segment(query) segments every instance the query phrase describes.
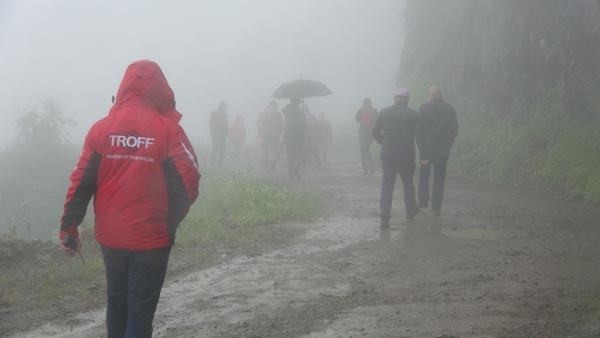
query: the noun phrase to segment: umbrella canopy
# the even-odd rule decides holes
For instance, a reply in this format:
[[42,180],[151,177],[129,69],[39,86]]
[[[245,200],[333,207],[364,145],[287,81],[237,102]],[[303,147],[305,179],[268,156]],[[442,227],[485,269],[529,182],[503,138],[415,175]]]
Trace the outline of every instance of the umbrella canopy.
[[330,89],[327,86],[320,82],[316,81],[300,79],[282,84],[278,89],[274,92],[273,97],[281,99],[286,98],[300,98],[315,97],[331,95],[332,93]]

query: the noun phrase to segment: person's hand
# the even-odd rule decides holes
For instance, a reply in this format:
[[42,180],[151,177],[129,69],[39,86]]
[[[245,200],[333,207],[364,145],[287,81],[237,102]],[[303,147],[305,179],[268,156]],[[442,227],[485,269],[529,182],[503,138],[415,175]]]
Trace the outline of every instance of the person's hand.
[[429,160],[421,160],[420,162],[422,166],[428,165],[429,164]]
[[71,257],[75,256],[81,247],[81,242],[80,242],[78,230],[76,226],[73,226],[68,228],[60,230],[59,235],[60,245],[62,250],[66,256]]

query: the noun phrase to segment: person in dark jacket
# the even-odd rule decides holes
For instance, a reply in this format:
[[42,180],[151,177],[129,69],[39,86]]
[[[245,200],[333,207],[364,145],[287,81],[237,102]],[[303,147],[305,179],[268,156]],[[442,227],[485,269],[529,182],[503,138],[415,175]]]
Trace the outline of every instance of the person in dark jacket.
[[362,166],[364,175],[372,174],[374,169],[373,162],[370,151],[371,146],[373,139],[372,134],[374,125],[377,118],[378,112],[373,106],[370,98],[365,98],[363,101],[363,106],[357,111],[355,119],[358,124],[359,122],[359,140]]
[[299,171],[303,161],[306,123],[306,115],[304,111],[304,106],[299,98],[291,98],[290,102],[282,111],[285,119],[284,142],[286,146],[288,163],[288,172],[290,179],[300,178],[300,174]]
[[223,102],[220,102],[218,108],[211,113],[209,124],[210,131],[212,139],[211,164],[220,168],[222,168],[225,155],[226,145],[229,129],[229,125],[227,113],[227,103]]
[[419,203],[422,208],[427,208],[429,204],[430,194],[430,181],[431,171],[433,167],[433,186],[431,192],[431,208],[435,215],[440,215],[444,191],[445,179],[447,163],[451,148],[458,133],[459,128],[455,109],[443,99],[441,90],[436,86],[432,86],[429,90],[431,100],[420,107],[417,129],[417,142],[419,147],[420,155],[419,192]]
[[265,167],[274,170],[275,168],[279,149],[281,148],[281,137],[284,127],[284,122],[281,113],[278,109],[277,103],[275,101],[271,101],[266,108],[260,115],[257,127],[260,144],[264,154],[264,158],[263,162]]
[[95,238],[100,245],[106,271],[107,293],[106,325],[109,337],[151,337],[153,319],[166,271],[171,248],[174,244],[176,230],[198,195],[199,172],[195,153],[180,123],[181,114],[175,110],[174,95],[158,65],[152,61],[142,60],[131,64],[127,69],[118,91],[116,101],[107,116],[94,124],[86,136],[82,152],[71,176],[60,227],[59,238],[66,256],[74,256],[80,249],[78,226],[83,222],[90,199],[94,196]]
[[408,107],[409,93],[407,89],[398,89],[394,99],[396,104],[382,110],[377,119],[373,131],[373,137],[381,146],[381,158],[383,173],[380,202],[382,227],[389,227],[393,195],[396,179],[399,174],[402,181],[404,190],[404,197],[407,219],[412,220],[419,211],[416,199],[413,178],[416,167],[415,160],[415,132],[417,121],[417,113]]

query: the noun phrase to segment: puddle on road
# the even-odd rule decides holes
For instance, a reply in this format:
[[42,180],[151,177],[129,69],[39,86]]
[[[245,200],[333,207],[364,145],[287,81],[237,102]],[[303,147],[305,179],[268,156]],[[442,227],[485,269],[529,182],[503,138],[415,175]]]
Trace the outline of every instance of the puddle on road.
[[[337,250],[352,244],[359,242],[376,240],[381,237],[381,229],[379,226],[377,218],[367,219],[357,219],[349,217],[336,217],[318,222],[318,226],[308,231],[302,238],[312,243],[315,241],[326,241],[326,249],[330,251]],[[393,228],[391,231],[391,238],[396,238],[400,233],[399,229]]]
[[[172,333],[175,328],[193,328],[194,334],[201,336],[212,336],[218,333],[212,324],[217,323],[221,325],[236,324],[250,319],[259,313],[275,313],[279,307],[290,302],[301,302],[325,296],[342,296],[350,292],[350,283],[337,271],[333,270],[325,264],[328,260],[323,258],[334,252],[358,243],[380,240],[381,236],[377,219],[358,219],[347,217],[335,217],[320,220],[312,224],[299,224],[306,232],[294,240],[295,244],[285,249],[272,251],[256,257],[237,257],[226,263],[207,269],[192,273],[168,285],[163,289],[155,320],[155,336],[185,336],[190,333]],[[102,310],[78,315],[77,319],[84,323],[67,328],[53,323],[26,334],[32,337],[101,337],[104,333],[104,314]],[[395,227],[387,236],[392,239],[402,236],[403,231]]]
[[497,231],[488,229],[476,228],[466,228],[468,229],[448,230],[443,230],[442,233],[450,237],[473,240],[497,240],[503,238],[502,234]]
[[[402,304],[390,305],[361,306],[342,312],[333,320],[324,320],[321,327],[300,337],[305,338],[340,337],[459,337],[478,337],[485,338],[494,336],[482,334],[473,335],[474,326],[473,322],[477,323],[476,327],[493,328],[506,319],[497,312],[481,311],[481,303],[459,300],[433,306],[429,303],[407,302]],[[490,302],[488,304],[502,310],[507,311],[501,304]],[[435,318],[429,321],[424,326],[424,318]],[[466,315],[457,315],[457,307],[460,311]]]

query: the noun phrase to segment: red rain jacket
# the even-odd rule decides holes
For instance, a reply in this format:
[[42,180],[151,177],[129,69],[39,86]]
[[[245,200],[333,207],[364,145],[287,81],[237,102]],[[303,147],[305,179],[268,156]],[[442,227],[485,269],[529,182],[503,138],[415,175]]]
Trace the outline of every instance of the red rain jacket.
[[127,69],[119,89],[115,103],[107,116],[94,124],[88,133],[78,162],[72,174],[61,221],[61,230],[67,230],[80,224],[84,218],[89,201],[94,195],[95,227],[96,240],[102,245],[110,248],[140,251],[167,247],[174,244],[175,230],[197,197],[200,176],[194,151],[183,129],[179,124],[181,116],[175,109],[173,92],[159,66],[155,62],[143,60],[131,64]]

